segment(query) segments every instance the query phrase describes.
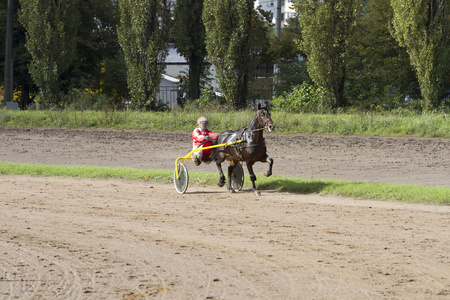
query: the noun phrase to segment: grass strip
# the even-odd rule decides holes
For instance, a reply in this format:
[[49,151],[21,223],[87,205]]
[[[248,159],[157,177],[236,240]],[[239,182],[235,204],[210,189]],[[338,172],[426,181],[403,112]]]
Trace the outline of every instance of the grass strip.
[[[257,183],[260,190],[272,190],[303,194],[314,194],[333,195],[367,199],[395,201],[401,202],[446,205],[450,205],[450,188],[446,187],[426,186],[403,184],[368,183],[349,181],[317,179],[287,178],[275,175],[267,178],[259,174]],[[93,178],[112,178],[134,180],[148,180],[166,184],[173,182],[173,170],[140,169],[115,167],[69,166],[42,165],[4,162],[0,162],[0,174],[7,175],[25,175]],[[189,172],[190,186],[212,186],[216,184],[219,176],[215,173]],[[251,182],[248,176],[245,176],[245,188],[251,188]]]
[[168,183],[172,181],[173,174],[168,170],[136,169],[132,168],[110,167],[80,166],[41,165],[35,164],[20,163],[0,162],[0,174],[7,175],[24,175],[47,176],[72,177],[85,178],[114,178],[134,180],[148,180],[152,179],[159,182]]
[[[189,111],[175,110],[167,112],[140,112],[132,111],[128,112],[114,111],[107,112],[101,111],[74,111],[70,110],[54,111],[14,111],[0,110],[0,127],[14,127],[31,128],[35,127],[70,128],[88,128],[150,130],[185,131],[189,132],[195,127],[195,123],[200,114],[208,117],[211,129],[217,132],[227,130],[247,127],[255,112],[254,110],[222,112],[215,111]],[[290,113],[279,111],[272,111],[272,119],[276,126],[276,133],[330,134],[337,135],[393,136],[404,136],[438,138],[450,138],[450,115],[445,113],[439,114],[418,115],[414,114],[401,115],[395,114],[371,114],[367,113],[353,114],[308,114]]]

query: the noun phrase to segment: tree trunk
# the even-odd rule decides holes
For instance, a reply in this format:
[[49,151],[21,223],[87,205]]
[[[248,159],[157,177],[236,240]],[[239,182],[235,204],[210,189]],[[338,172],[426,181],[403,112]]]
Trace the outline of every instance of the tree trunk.
[[344,67],[341,78],[339,80],[335,89],[334,90],[335,104],[335,108],[336,110],[341,107],[343,107],[347,104],[347,100],[345,96],[345,82],[346,72]]
[[201,66],[201,59],[197,56],[193,54],[192,54],[189,59],[189,92],[188,90],[189,99],[193,100],[201,98],[200,97],[200,88]]
[[237,97],[236,108],[240,109],[244,109],[246,107],[248,94],[248,84],[249,78],[247,73],[243,73],[241,78],[239,78],[238,87],[237,91],[238,93]]
[[22,105],[21,109],[27,109],[27,107],[31,104],[30,93],[30,89],[29,85],[26,84],[22,86],[22,92],[21,90],[22,98]]

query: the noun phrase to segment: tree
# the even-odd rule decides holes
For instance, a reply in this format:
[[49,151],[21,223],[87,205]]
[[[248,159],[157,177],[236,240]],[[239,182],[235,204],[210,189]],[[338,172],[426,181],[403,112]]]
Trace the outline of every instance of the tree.
[[189,73],[188,80],[189,84],[188,91],[188,97],[191,99],[197,99],[200,97],[201,87],[200,80],[205,77],[210,64],[208,60],[205,42],[205,28],[202,16],[203,4],[204,0],[178,0],[174,9],[173,14],[174,19],[172,35],[178,52],[185,57],[189,64]]
[[295,87],[306,81],[311,81],[307,71],[305,63],[306,55],[300,51],[296,41],[301,40],[301,29],[298,22],[298,18],[292,18],[287,20],[287,24],[281,32],[280,38],[274,38],[268,50],[268,53],[277,64],[276,64],[278,71],[276,74],[278,80],[274,87],[275,95],[279,96],[287,92],[292,92]]
[[295,0],[294,6],[298,14],[300,25],[302,29],[302,39],[300,45],[301,49],[305,52],[308,58],[307,63],[308,71],[313,81],[328,92],[331,96],[336,109],[346,104],[345,90],[346,70],[346,66],[348,58],[348,44],[352,31],[356,14],[356,0],[331,0],[327,1],[319,0]]
[[169,12],[165,0],[119,0],[120,14],[120,25],[118,30],[119,42],[123,50],[124,55],[127,68],[127,80],[132,100],[132,105],[138,109],[155,109],[161,76],[165,68],[164,62],[167,55],[168,43],[168,32]]
[[388,28],[393,16],[390,0],[377,0],[369,2],[366,8],[359,12],[356,21],[357,25],[350,43],[349,54],[349,60],[347,66],[346,95],[351,105],[366,109],[381,105],[388,108],[394,108],[405,103],[404,99],[406,95],[410,95],[414,98],[420,94],[416,77],[413,69],[409,61],[409,57],[404,47],[400,47],[390,33]]
[[95,96],[102,94],[109,96],[102,98],[110,100],[105,105],[118,106],[127,96],[126,67],[122,52],[118,41],[117,30],[119,23],[119,3],[109,0],[80,0],[80,4],[78,8],[83,17],[78,31],[75,58],[68,70],[61,76],[64,80],[64,87],[70,91],[84,89],[90,89],[95,92]]
[[34,81],[40,89],[43,97],[43,102],[52,105],[57,104],[60,100],[60,76],[69,66],[72,62],[75,54],[77,29],[78,30],[80,19],[77,7],[79,0],[20,0],[21,8],[19,19],[27,31],[26,36],[26,46],[32,57],[32,62],[29,68]]
[[411,63],[415,69],[420,86],[423,99],[423,106],[425,111],[431,111],[438,108],[440,103],[439,98],[438,86],[441,74],[442,62],[445,47],[448,47],[449,31],[448,23],[449,9],[449,0],[418,0],[414,1],[404,0],[391,0],[391,5],[393,9],[393,21],[392,34],[402,46],[405,46],[410,57]]
[[76,88],[84,88],[101,89],[100,80],[102,76],[102,66],[107,59],[113,59],[117,54],[119,48],[117,36],[117,27],[119,20],[118,4],[110,0],[79,0],[78,11],[83,17],[81,20],[76,39],[77,42],[74,60],[69,69],[64,76],[67,82],[66,86]]
[[[25,29],[18,20],[18,12],[20,8],[19,0],[15,0],[14,3],[13,32],[13,49],[14,73],[13,71],[14,79],[13,78],[15,95],[19,95],[19,104],[22,109],[26,108],[31,102],[31,96],[36,91],[36,87],[32,80],[27,67],[31,62],[31,57],[25,46]],[[4,67],[5,49],[5,35],[0,35],[0,75],[5,73]],[[0,4],[0,32],[6,32],[6,1],[1,3]],[[3,76],[0,79],[0,86],[4,85]]]
[[246,107],[249,87],[256,71],[256,65],[267,40],[267,28],[266,21],[259,12],[254,9],[254,0],[205,0],[203,15],[206,31],[206,46],[210,59],[216,68],[219,86],[225,95],[228,102],[238,108],[242,108]]

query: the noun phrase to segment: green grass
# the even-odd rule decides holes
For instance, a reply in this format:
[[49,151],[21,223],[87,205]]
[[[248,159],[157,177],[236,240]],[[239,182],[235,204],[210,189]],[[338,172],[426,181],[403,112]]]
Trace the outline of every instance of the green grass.
[[[177,109],[168,112],[104,111],[75,111],[71,110],[53,111],[14,111],[0,110],[0,127],[19,127],[23,128],[42,127],[67,128],[96,128],[119,129],[148,130],[190,131],[195,127],[195,122],[200,115],[206,115],[210,120],[210,129],[219,132],[229,129],[234,129],[247,127],[255,112],[251,110],[222,112],[216,111],[188,110],[184,111]],[[276,133],[293,133],[316,134],[382,136],[405,136],[450,138],[450,115],[445,113],[437,114],[419,115],[411,113],[398,114],[371,114],[367,113],[351,114],[333,114],[325,115],[288,113],[277,111],[272,111],[272,118],[276,126]]]
[[[272,190],[303,194],[317,194],[353,197],[361,199],[368,199],[444,205],[450,205],[450,188],[400,184],[367,183],[347,181],[293,178],[288,178],[275,175],[267,178],[259,174],[257,184],[259,189],[266,190]],[[60,166],[48,165],[20,164],[5,162],[0,162],[0,174],[7,175],[59,176],[64,177],[101,178],[107,179],[112,178],[132,180],[145,180],[167,184],[173,182],[173,171],[169,170],[136,169],[128,168],[106,167],[76,166]],[[216,173],[189,172],[190,186],[214,186],[219,178]],[[251,189],[251,183],[248,176],[245,176],[245,189]]]

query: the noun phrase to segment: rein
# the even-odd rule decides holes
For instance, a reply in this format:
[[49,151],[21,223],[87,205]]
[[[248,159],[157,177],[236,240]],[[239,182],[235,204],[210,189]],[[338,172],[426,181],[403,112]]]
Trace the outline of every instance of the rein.
[[[260,128],[258,129],[252,129],[254,130],[244,129],[245,130],[251,132],[261,131],[267,129],[265,128]],[[220,133],[216,135],[218,136],[216,137],[223,136],[229,135],[229,133]],[[239,131],[238,129],[237,131]]]
[[[264,121],[263,126],[263,127],[256,129],[250,129],[244,128],[240,134],[238,139],[243,136],[245,132],[253,132],[262,131],[266,129],[267,129],[267,125],[269,121],[272,121],[269,116],[269,118]],[[255,147],[260,146],[265,146],[265,142],[263,138],[263,142],[258,144],[253,144],[245,146],[237,146],[237,144],[236,142],[233,146],[240,149],[247,148]],[[222,134],[218,134],[217,136],[229,135],[229,133],[224,133]],[[249,143],[246,140],[244,141],[241,142]],[[252,125],[253,123],[253,119],[251,123]],[[239,131],[241,130],[236,130]]]

